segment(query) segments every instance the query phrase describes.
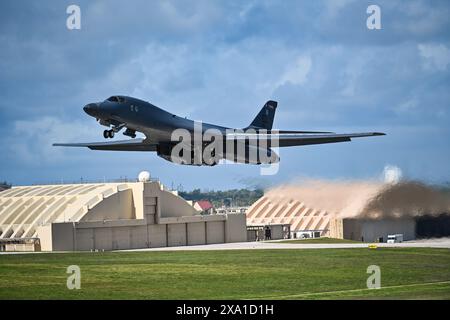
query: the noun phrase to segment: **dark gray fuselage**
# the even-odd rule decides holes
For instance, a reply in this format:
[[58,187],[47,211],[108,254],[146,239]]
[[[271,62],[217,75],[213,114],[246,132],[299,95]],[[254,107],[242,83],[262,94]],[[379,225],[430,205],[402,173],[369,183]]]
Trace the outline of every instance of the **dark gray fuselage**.
[[[104,139],[113,138],[114,134],[125,128],[124,135],[135,138],[137,132],[143,133],[147,139],[140,138],[123,141],[114,141],[102,143],[58,143],[54,146],[85,147],[96,150],[133,151],[156,151],[158,155],[169,161],[172,161],[172,155],[178,153],[178,145],[183,147],[182,155],[192,155],[192,150],[201,152],[208,151],[216,159],[230,156],[233,162],[258,164],[279,162],[279,156],[270,148],[286,147],[343,142],[347,142],[354,138],[386,135],[379,132],[348,133],[338,134],[332,132],[314,131],[272,130],[272,128],[277,102],[272,100],[266,102],[249,126],[241,129],[236,129],[194,121],[173,114],[145,101],[136,98],[124,96],[113,96],[102,102],[88,104],[83,109],[89,115],[96,118],[101,124],[112,129],[103,131]],[[223,138],[223,148],[217,143],[219,138]],[[249,156],[253,153],[257,151],[258,157]],[[220,147],[210,150],[212,145]],[[184,153],[185,145],[189,146]],[[267,155],[268,159],[262,159]]]
[[[179,129],[185,129],[193,134],[195,122],[189,119],[180,117],[155,106],[148,102],[131,97],[118,96],[124,99],[123,102],[113,102],[106,100],[102,102],[88,105],[83,109],[90,115],[109,124],[116,126],[123,125],[127,128],[145,134],[149,142],[156,143],[164,141],[171,142],[171,135],[174,130]],[[206,123],[201,123],[203,132],[209,129],[214,129],[219,130],[223,135],[228,128]]]

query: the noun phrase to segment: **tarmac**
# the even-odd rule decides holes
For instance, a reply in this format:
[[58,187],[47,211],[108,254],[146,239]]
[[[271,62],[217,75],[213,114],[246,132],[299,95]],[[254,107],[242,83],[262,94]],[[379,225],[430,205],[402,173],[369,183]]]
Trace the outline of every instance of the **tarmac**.
[[[285,240],[279,240],[252,242],[224,243],[220,244],[197,245],[187,246],[180,246],[153,248],[136,249],[128,250],[118,250],[115,252],[135,252],[158,251],[180,251],[223,250],[243,250],[286,249],[339,249],[362,248],[369,248],[369,245],[375,245],[381,248],[445,248],[450,249],[450,238],[439,238],[437,239],[430,239],[407,241],[400,243],[389,244],[387,243],[356,243],[320,244],[315,244],[307,243],[303,244],[299,243],[286,243]],[[8,254],[18,254],[45,253],[43,252],[0,252],[0,256]],[[54,251],[46,253],[58,253]]]
[[[360,248],[368,248],[371,243],[353,243],[331,244],[315,244],[287,243],[282,240],[275,240],[273,241],[245,242],[201,245],[189,246],[180,246],[142,249],[124,250],[127,251],[181,251],[204,250],[247,250],[280,249],[337,249]],[[441,238],[439,239],[432,239],[408,241],[400,243],[389,244],[387,243],[376,243],[375,246],[382,248],[409,248],[413,247],[426,248],[446,248],[450,249],[450,238]]]

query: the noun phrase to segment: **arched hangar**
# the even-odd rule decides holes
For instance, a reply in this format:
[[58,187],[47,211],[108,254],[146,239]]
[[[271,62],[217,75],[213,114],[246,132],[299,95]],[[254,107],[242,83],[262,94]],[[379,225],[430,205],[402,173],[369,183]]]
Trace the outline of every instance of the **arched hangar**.
[[246,225],[244,214],[202,216],[187,202],[174,192],[166,190],[158,181],[145,182],[51,185],[29,186],[14,187],[0,193],[0,250],[24,250],[67,251],[90,250],[112,250],[191,245],[246,241]]
[[[247,210],[247,223],[250,229],[249,238],[261,238],[265,236],[253,234],[266,226],[270,226],[274,231],[285,228],[291,237],[316,237],[321,236],[371,242],[376,241],[386,241],[389,235],[402,234],[404,240],[412,240],[417,238],[438,237],[450,237],[450,192],[444,189],[414,181],[405,181],[397,183],[384,183],[373,181],[307,181],[300,184],[279,186],[268,191]],[[287,232],[276,232],[276,237],[287,237]]]

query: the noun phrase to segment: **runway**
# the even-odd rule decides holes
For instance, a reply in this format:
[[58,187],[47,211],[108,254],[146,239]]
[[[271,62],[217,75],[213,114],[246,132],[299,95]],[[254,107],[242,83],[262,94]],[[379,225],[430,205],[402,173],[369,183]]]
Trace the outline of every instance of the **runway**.
[[[371,243],[356,243],[334,244],[317,244],[285,243],[284,240],[275,240],[271,241],[247,242],[213,244],[203,245],[181,246],[166,247],[123,250],[116,250],[113,252],[134,252],[157,251],[191,251],[214,250],[253,250],[296,249],[340,249],[363,248],[368,248]],[[376,246],[380,248],[445,248],[450,249],[450,238],[441,238],[437,239],[431,239],[408,241],[401,243],[390,244],[386,243],[376,243]],[[57,251],[49,252],[42,252],[0,252],[0,255],[15,254],[52,253],[57,253]]]

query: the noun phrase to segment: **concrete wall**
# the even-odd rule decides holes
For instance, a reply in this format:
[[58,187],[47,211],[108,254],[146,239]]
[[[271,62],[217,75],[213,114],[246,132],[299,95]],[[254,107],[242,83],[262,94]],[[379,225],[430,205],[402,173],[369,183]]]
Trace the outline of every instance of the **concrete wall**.
[[338,239],[342,239],[344,238],[343,219],[334,218],[330,218],[329,230],[325,231],[323,235],[321,236],[325,237],[329,237]]
[[[94,247],[94,233],[93,228],[85,228],[81,229],[77,229],[76,232],[76,241],[75,250],[82,250],[80,251],[87,250],[92,250]],[[56,242],[59,239],[55,239]]]
[[148,237],[147,228],[146,224],[141,226],[134,226],[130,228],[130,249],[148,248]]
[[208,222],[204,222],[200,223],[189,223],[187,224],[188,236],[188,241],[187,245],[201,245],[206,243],[206,223]]
[[53,241],[52,248],[53,251],[57,251],[74,250],[74,231],[72,223],[56,223],[52,225],[52,237]]
[[115,227],[117,228],[112,228],[112,249],[115,250],[127,249],[131,247],[131,232],[130,227]]
[[183,246],[187,244],[186,242],[187,238],[186,229],[186,224],[182,223],[178,223],[180,224],[167,224],[167,226],[168,246]]
[[78,250],[83,251],[98,250],[102,251],[156,247],[174,246],[197,245],[230,242],[246,241],[246,220],[244,214],[217,215],[204,216],[195,214],[196,210],[180,197],[161,189],[159,183],[146,183],[144,184],[137,184],[131,189],[124,189],[114,193],[110,190],[109,196],[102,200],[98,198],[92,198],[93,208],[92,206],[79,222],[55,222],[38,228],[38,236],[41,240],[42,251],[67,251]]
[[133,200],[135,216],[136,219],[143,219],[144,217],[144,198],[145,194],[150,192],[149,189],[158,189],[158,188],[157,184],[137,183],[132,189],[133,196]]
[[143,208],[144,212],[144,216],[148,224],[153,224],[157,223],[158,211],[159,213],[158,206],[158,198],[154,196],[144,196],[144,200],[143,198],[144,204]]
[[183,199],[180,197],[175,195],[170,192],[165,191],[161,191],[160,196],[161,210],[160,217],[171,217],[192,216],[198,214],[197,210],[196,210]]
[[135,219],[109,222],[54,223],[50,225],[40,226],[38,235],[41,241],[42,251],[85,251],[98,250],[103,251],[172,246],[199,245],[229,242],[247,242],[247,234],[245,222],[245,215],[239,214],[234,214],[226,216],[194,217],[177,218],[175,222],[160,224],[146,224],[141,221],[137,224]]
[[37,230],[37,235],[40,240],[41,246],[41,251],[68,251],[75,250],[74,243],[74,231],[72,223],[55,223],[46,225],[39,226]]
[[225,235],[225,229],[224,222],[220,221],[211,221],[206,223],[206,226],[207,244],[213,244],[222,243],[226,242]]
[[229,243],[230,242],[247,242],[247,236],[246,215],[244,214],[226,214],[225,235],[225,242]]
[[51,231],[52,225],[50,224],[46,225],[40,226],[37,229],[37,236],[40,240],[41,246],[41,250],[44,251],[52,251],[52,241],[52,233]]
[[128,190],[121,191],[108,197],[104,199],[91,209],[88,214],[83,217],[80,221],[100,221],[107,220],[130,219],[134,219],[136,215],[135,214],[135,209],[132,190],[128,189]]
[[[101,251],[132,249],[145,248],[149,246],[147,227],[146,225],[132,225],[130,226],[93,227],[90,228],[85,226],[81,228],[78,226],[75,233],[76,234],[75,249],[81,251],[99,250]],[[60,250],[74,250],[68,247]],[[54,242],[58,240],[54,238]]]
[[149,247],[163,247],[167,246],[167,241],[166,230],[167,228],[165,224],[161,224],[163,225],[148,225],[147,227],[148,229]]
[[275,240],[278,239],[283,239],[283,226],[281,225],[272,225],[274,226],[270,226],[271,232],[271,239]]

